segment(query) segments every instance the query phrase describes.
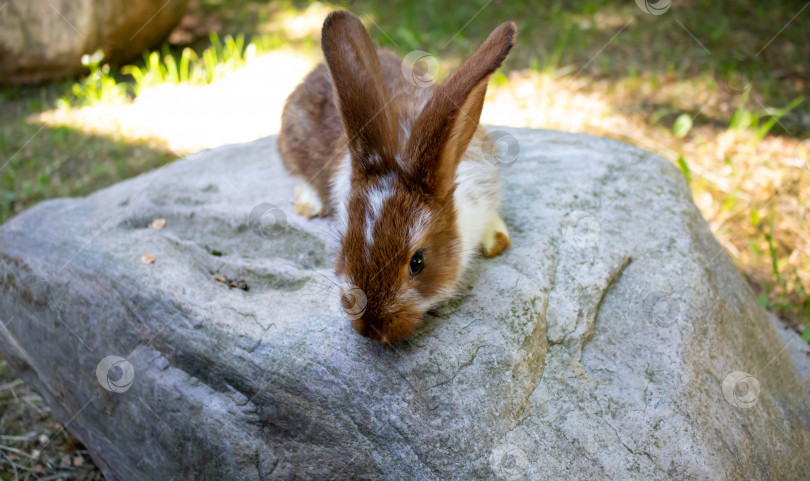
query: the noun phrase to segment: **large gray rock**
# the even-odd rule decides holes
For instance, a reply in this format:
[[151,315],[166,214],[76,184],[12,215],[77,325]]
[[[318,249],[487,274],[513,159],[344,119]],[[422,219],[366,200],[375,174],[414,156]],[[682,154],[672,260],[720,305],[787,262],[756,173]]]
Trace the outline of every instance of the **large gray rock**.
[[179,22],[186,8],[187,0],[8,0],[0,3],[0,82],[34,83],[79,73],[84,68],[81,62],[82,55],[92,53],[99,49],[104,50],[107,60],[116,63],[128,60],[161,43]]
[[[110,480],[209,479],[759,479],[810,479],[810,401],[790,354],[803,341],[785,343],[698,212],[681,173],[663,158],[615,141],[556,132],[504,129],[520,146],[520,158],[504,171],[505,192],[504,217],[512,232],[513,247],[497,259],[476,261],[460,295],[437,311],[409,342],[386,348],[357,335],[342,317],[330,282],[333,246],[329,220],[307,221],[291,214],[293,180],[283,172],[274,138],[204,152],[86,197],[43,202],[0,228],[0,304],[6,325],[0,329],[0,350],[14,369],[43,395],[56,414],[87,447]],[[213,278],[217,274],[248,283],[249,290],[230,289]],[[148,228],[155,217],[168,220],[163,230]],[[142,264],[142,254],[154,254],[155,264]]]

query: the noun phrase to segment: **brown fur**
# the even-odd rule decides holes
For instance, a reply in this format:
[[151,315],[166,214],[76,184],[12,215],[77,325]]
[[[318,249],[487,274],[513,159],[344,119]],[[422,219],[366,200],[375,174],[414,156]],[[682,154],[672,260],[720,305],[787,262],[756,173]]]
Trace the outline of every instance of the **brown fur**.
[[329,201],[330,182],[338,165],[337,160],[343,156],[346,150],[345,134],[332,99],[333,87],[325,64],[320,64],[312,71],[287,99],[282,114],[281,131],[279,135],[279,149],[285,166],[292,174],[309,181],[317,191],[325,207],[324,216],[332,213]]
[[[421,322],[423,313],[406,304],[399,303],[396,296],[412,288],[424,297],[433,297],[443,287],[454,284],[459,274],[458,253],[458,234],[455,224],[455,210],[426,196],[418,190],[395,188],[392,200],[386,204],[380,216],[385,222],[376,222],[374,229],[374,247],[367,254],[364,241],[365,219],[361,216],[350,216],[349,224],[336,265],[336,271],[351,278],[353,283],[363,289],[367,297],[367,305],[362,317],[353,321],[353,325],[360,334],[382,342],[394,342],[408,336]],[[433,220],[423,242],[409,246],[405,234],[415,218],[422,209],[433,213]],[[349,212],[366,212],[368,208],[366,190],[375,184],[373,179],[355,187],[349,201]],[[425,269],[418,275],[412,276],[409,271],[409,261],[418,249],[424,250]]]
[[445,195],[452,190],[456,168],[476,129],[482,109],[489,76],[498,69],[512,48],[516,34],[516,28],[513,22],[506,22],[494,30],[487,39],[466,62],[439,87],[418,118],[407,147],[408,158],[417,159],[416,167],[417,175],[429,179],[428,188],[437,195]]
[[484,257],[489,258],[495,257],[502,253],[505,249],[511,246],[511,242],[509,238],[501,232],[497,232],[495,235],[495,243],[490,250],[482,249],[482,253]]
[[[444,298],[452,291],[460,275],[459,236],[453,199],[456,168],[476,132],[489,76],[500,66],[513,45],[516,32],[513,22],[499,26],[473,55],[442,86],[430,88],[433,95],[415,121],[409,139],[400,139],[398,119],[408,113],[415,96],[425,92],[406,81],[401,71],[401,61],[389,51],[376,52],[362,23],[354,15],[340,11],[331,13],[324,22],[322,44],[326,62],[312,71],[288,99],[283,112],[279,146],[286,168],[315,187],[329,215],[330,211],[330,186],[339,160],[349,152],[351,160],[351,191],[347,202],[348,218],[334,270],[362,290],[367,298],[365,312],[351,324],[361,334],[384,343],[399,341],[412,333],[425,313],[408,296],[414,293],[421,299]],[[369,191],[387,180],[390,184],[390,198],[382,207],[371,230],[373,245],[368,244]],[[430,222],[422,239],[409,240],[409,230],[424,211],[430,214]],[[417,250],[424,251],[424,271],[413,276],[409,268],[410,260]],[[498,252],[508,246],[508,236],[496,243]],[[343,298],[344,308],[350,309],[350,299]]]

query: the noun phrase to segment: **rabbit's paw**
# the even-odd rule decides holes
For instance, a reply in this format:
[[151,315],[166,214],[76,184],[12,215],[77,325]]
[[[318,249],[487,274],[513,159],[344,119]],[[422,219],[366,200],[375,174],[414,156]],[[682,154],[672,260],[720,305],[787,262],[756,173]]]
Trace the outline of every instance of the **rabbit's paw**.
[[508,229],[503,221],[500,217],[497,212],[493,211],[489,222],[484,231],[482,242],[482,252],[485,258],[491,258],[498,255],[511,245]]
[[294,192],[294,208],[297,215],[305,216],[308,220],[323,214],[323,205],[316,190],[311,185],[301,180],[296,186]]

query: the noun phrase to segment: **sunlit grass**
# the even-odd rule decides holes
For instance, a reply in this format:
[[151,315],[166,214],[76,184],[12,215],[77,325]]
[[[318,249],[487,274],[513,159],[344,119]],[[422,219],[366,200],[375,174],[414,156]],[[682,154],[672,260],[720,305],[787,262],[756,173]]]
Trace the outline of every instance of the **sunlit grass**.
[[269,37],[258,38],[246,44],[244,34],[234,37],[227,35],[222,41],[215,32],[209,35],[210,45],[198,55],[195,51],[188,47],[184,47],[177,58],[167,44],[159,50],[144,53],[142,64],[127,65],[120,68],[120,75],[114,75],[109,64],[104,63],[103,51],[83,56],[83,64],[89,68],[89,74],[71,86],[70,93],[59,98],[56,105],[61,108],[125,102],[129,98],[136,97],[146,90],[166,85],[207,85],[243,67],[258,54],[278,47],[279,41]]

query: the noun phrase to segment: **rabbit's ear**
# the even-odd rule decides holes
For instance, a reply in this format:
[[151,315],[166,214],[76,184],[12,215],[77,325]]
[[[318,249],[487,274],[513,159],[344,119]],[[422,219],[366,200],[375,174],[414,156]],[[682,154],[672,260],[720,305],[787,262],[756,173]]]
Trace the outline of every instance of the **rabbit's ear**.
[[348,139],[352,157],[353,168],[365,172],[381,170],[383,163],[394,158],[398,141],[394,119],[388,107],[389,97],[384,81],[378,55],[364,26],[356,16],[344,11],[334,11],[328,15],[323,24],[321,45],[333,84],[336,103]]
[[414,174],[425,190],[434,196],[441,197],[452,191],[456,169],[472,138],[478,125],[485,97],[489,76],[500,67],[514,45],[517,29],[513,22],[506,22],[496,28],[471,57],[438,88],[421,113],[416,122],[407,146],[408,159],[413,159]]

